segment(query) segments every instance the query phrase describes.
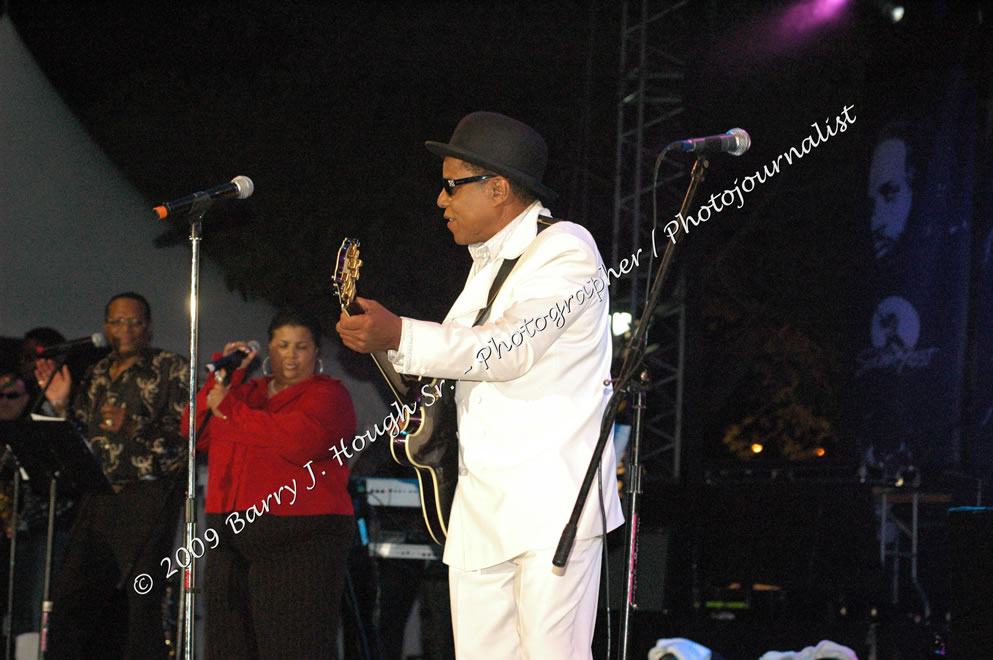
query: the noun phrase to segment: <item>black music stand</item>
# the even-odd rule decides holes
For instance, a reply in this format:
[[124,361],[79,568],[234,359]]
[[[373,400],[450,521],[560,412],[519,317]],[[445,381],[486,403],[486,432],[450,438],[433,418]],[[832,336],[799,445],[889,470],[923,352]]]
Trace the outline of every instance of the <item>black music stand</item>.
[[46,657],[49,616],[54,606],[50,599],[51,571],[57,493],[76,498],[87,492],[112,493],[113,489],[86,440],[71,421],[0,421],[0,440],[11,448],[20,466],[29,477],[28,484],[39,498],[47,499],[49,504],[41,626],[39,645],[39,659]]

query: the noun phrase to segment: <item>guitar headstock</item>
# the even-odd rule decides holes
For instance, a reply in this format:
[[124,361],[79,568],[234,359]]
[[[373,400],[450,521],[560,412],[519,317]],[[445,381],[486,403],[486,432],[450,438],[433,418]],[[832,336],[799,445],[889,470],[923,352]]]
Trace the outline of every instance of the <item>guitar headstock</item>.
[[339,249],[333,276],[333,285],[342,309],[348,311],[354,300],[356,292],[356,282],[359,278],[359,270],[362,264],[359,255],[359,249],[360,243],[358,239],[345,238]]

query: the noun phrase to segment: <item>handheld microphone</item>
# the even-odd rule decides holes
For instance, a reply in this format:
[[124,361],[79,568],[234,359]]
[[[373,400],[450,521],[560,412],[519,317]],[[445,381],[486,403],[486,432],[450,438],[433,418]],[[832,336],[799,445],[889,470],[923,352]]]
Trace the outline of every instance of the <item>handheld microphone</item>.
[[700,153],[711,152],[727,152],[735,156],[740,156],[750,148],[751,142],[749,134],[741,128],[733,128],[723,134],[712,136],[677,141],[670,144],[667,148],[679,151]]
[[80,348],[92,346],[100,348],[107,346],[107,342],[103,334],[98,332],[86,337],[58,344],[45,348],[40,346],[36,347],[37,358],[47,358],[55,355],[59,355]]
[[232,181],[227,183],[168,202],[153,209],[157,219],[161,220],[171,215],[184,214],[189,214],[195,203],[208,198],[211,203],[217,200],[232,198],[244,199],[250,197],[254,191],[254,185],[251,179],[246,176],[236,176]]
[[[213,372],[223,369],[228,373],[232,372],[250,353],[238,349],[231,353],[205,365],[205,369],[209,372]],[[258,353],[261,348],[259,342],[252,340],[246,343],[252,351]]]

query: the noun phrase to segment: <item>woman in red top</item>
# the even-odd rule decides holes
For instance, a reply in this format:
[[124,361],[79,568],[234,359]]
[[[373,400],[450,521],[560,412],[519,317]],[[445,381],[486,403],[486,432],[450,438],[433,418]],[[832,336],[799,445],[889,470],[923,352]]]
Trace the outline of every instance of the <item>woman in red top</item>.
[[298,311],[279,312],[270,323],[268,349],[272,375],[244,382],[245,369],[256,355],[244,341],[227,343],[224,354],[240,350],[248,353],[227,386],[211,375],[197,396],[197,428],[211,415],[200,434],[197,449],[208,452],[207,523],[221,538],[206,558],[207,652],[210,658],[329,658],[334,648],[346,562],[355,529],[352,504],[347,491],[348,469],[332,458],[329,448],[355,433],[355,416],[351,398],[341,382],[317,373],[319,326],[314,319]]

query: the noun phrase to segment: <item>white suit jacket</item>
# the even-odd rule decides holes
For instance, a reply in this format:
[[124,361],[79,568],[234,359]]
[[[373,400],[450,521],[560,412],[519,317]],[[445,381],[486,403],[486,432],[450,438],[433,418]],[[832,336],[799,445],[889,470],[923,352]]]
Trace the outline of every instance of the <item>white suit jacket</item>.
[[[400,349],[393,362],[401,373],[460,380],[456,390],[459,436],[459,479],[450,519],[444,557],[445,563],[466,571],[493,566],[529,550],[554,547],[569,518],[598,438],[602,414],[610,394],[611,335],[603,264],[593,238],[585,228],[570,222],[559,222],[537,234],[537,214],[544,209],[536,202],[511,224],[497,255],[469,280],[442,324],[404,318]],[[616,486],[616,460],[612,442],[607,443],[602,458],[603,498],[608,532],[624,522]],[[595,479],[580,520],[577,539],[591,538],[603,532]],[[521,257],[501,288],[483,325],[472,327],[503,259]]]

